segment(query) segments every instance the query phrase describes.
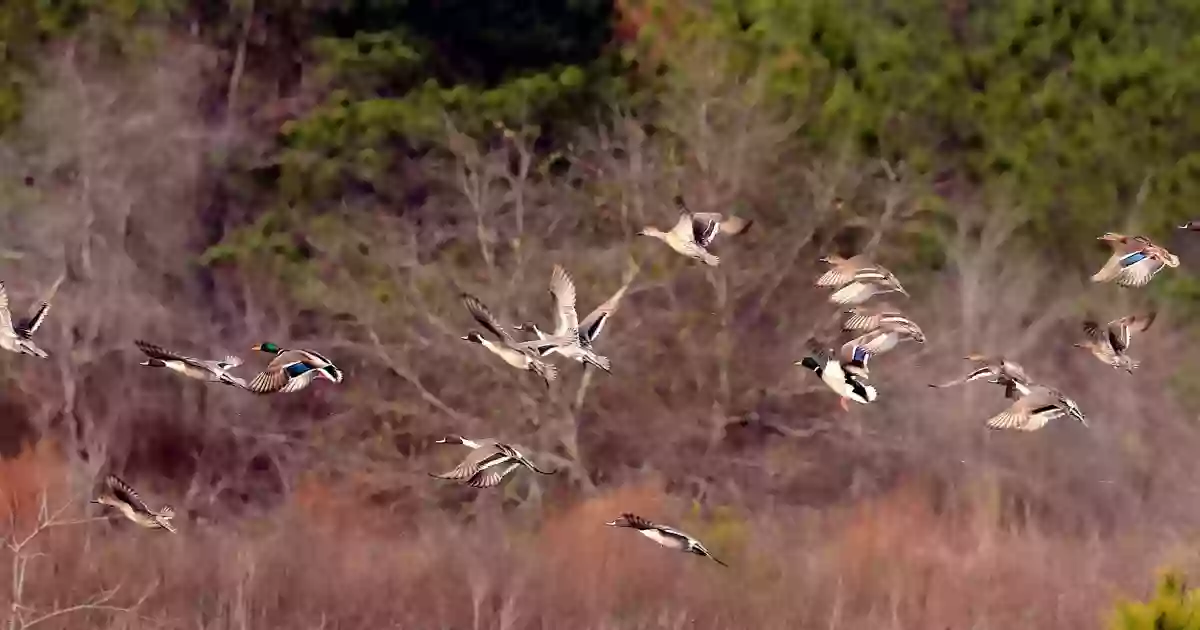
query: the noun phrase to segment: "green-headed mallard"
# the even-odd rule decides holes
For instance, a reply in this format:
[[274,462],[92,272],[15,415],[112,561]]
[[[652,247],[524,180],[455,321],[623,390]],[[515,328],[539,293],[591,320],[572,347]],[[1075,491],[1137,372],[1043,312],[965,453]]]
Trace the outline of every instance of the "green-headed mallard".
[[0,281],[0,347],[11,352],[47,358],[48,354],[32,341],[32,337],[47,316],[50,306],[48,302],[44,301],[38,303],[27,317],[20,320],[14,325],[9,307],[9,300],[4,283]]
[[676,529],[666,526],[657,524],[631,513],[622,513],[618,518],[605,524],[614,527],[625,527],[634,529],[646,537],[662,546],[679,551],[710,558],[722,566],[729,566],[711,554],[699,540],[692,536]]
[[1075,343],[1075,347],[1085,348],[1104,363],[1119,369],[1124,369],[1131,373],[1140,363],[1127,354],[1133,331],[1146,331],[1156,318],[1155,311],[1146,314],[1125,316],[1112,321],[1102,326],[1095,320],[1086,320],[1082,326],[1086,339],[1083,343]]
[[836,255],[829,255],[819,260],[832,266],[816,280],[816,286],[837,289],[828,297],[832,303],[843,305],[858,305],[880,293],[896,292],[908,296],[906,291],[892,272],[880,265],[876,264],[864,255],[860,254],[847,259]]
[[545,475],[553,474],[557,471],[545,471],[537,467],[513,445],[501,443],[492,438],[480,439],[469,439],[456,435],[451,435],[436,441],[438,443],[454,443],[463,445],[473,449],[459,465],[447,473],[437,474],[430,473],[431,477],[460,481],[469,486],[477,488],[489,488],[498,485],[508,473],[518,467],[523,466],[534,472]]
[[965,376],[954,380],[939,384],[928,384],[934,388],[945,388],[981,379],[986,377],[992,383],[1004,386],[1006,397],[1015,399],[1019,395],[1029,394],[1032,382],[1026,371],[1021,365],[1002,356],[994,356],[978,354],[971,354],[964,358],[980,365]]
[[222,361],[196,359],[179,354],[142,340],[135,340],[135,345],[150,358],[139,365],[166,368],[190,378],[210,382],[218,382],[245,388],[246,384],[242,379],[229,374],[229,370],[242,364],[241,359],[235,356],[227,356]]
[[106,477],[104,488],[97,498],[90,502],[97,504],[107,505],[117,508],[126,518],[143,527],[154,529],[162,528],[175,534],[176,530],[170,521],[174,516],[173,508],[165,505],[158,511],[151,510],[131,487],[116,476],[111,474]]
[[[574,360],[595,366],[607,372],[611,371],[610,359],[593,351],[589,342],[586,346],[581,340],[580,325],[576,311],[576,289],[570,275],[560,266],[556,265],[553,270],[550,283],[550,289],[555,305],[555,327],[552,335],[544,335],[534,326],[532,331],[538,336],[536,340],[518,343],[519,347],[533,350],[543,357],[550,353],[555,352]],[[524,326],[517,326],[517,330],[524,330]]]
[[256,394],[281,393],[290,393],[302,390],[318,378],[323,378],[335,383],[341,383],[343,379],[343,372],[328,359],[315,351],[298,349],[284,349],[271,342],[265,342],[252,347],[253,350],[276,355],[265,369],[246,384],[244,388]]
[[878,396],[877,390],[872,386],[863,382],[860,377],[865,370],[865,366],[861,362],[852,360],[844,364],[833,356],[831,352],[811,339],[808,346],[812,354],[795,363],[815,372],[828,387],[840,396],[840,403],[843,410],[848,411],[847,399],[863,404],[875,401]]
[[477,297],[464,293],[460,296],[462,301],[475,320],[497,338],[497,341],[486,339],[478,331],[470,331],[461,339],[479,344],[500,358],[507,364],[515,368],[532,372],[542,378],[548,388],[557,376],[557,370],[554,365],[542,360],[533,349],[521,347],[506,329],[501,326],[488,308]]
[[1084,415],[1076,403],[1057,390],[1049,387],[1035,385],[1011,404],[1009,408],[990,419],[986,423],[989,428],[1010,430],[1033,431],[1042,428],[1051,420],[1066,416],[1073,417],[1086,427],[1087,423]]
[[893,316],[875,328],[843,344],[841,351],[841,359],[848,364],[862,364],[861,374],[866,376],[869,358],[893,350],[902,340],[911,340],[921,343],[925,343],[925,335],[918,325],[904,316]]
[[1107,242],[1112,250],[1112,254],[1101,269],[1091,277],[1092,282],[1105,282],[1114,281],[1119,285],[1125,287],[1142,287],[1149,283],[1154,276],[1165,267],[1178,267],[1179,261],[1177,257],[1165,249],[1154,244],[1147,237],[1109,232],[1096,239]]
[[736,235],[744,232],[752,225],[752,221],[733,216],[726,217],[718,213],[693,213],[688,209],[681,196],[675,196],[675,203],[681,214],[678,220],[669,232],[664,232],[652,226],[646,226],[638,235],[654,237],[664,242],[674,251],[712,266],[719,266],[720,258],[707,250],[718,234]]

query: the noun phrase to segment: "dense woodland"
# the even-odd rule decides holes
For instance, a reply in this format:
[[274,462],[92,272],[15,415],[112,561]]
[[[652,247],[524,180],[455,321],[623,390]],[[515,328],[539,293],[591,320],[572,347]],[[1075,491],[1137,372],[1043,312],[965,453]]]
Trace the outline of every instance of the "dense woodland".
[[[1200,236],[1173,228],[1200,213],[1200,4],[1190,0],[729,0],[517,1],[503,0],[6,0],[0,8],[0,272],[16,313],[47,296],[54,306],[38,338],[51,357],[0,356],[0,513],[7,525],[0,591],[8,627],[148,629],[657,628],[1193,628],[1196,599],[1180,575],[1195,574],[1200,493],[1195,477]],[[810,336],[837,338],[839,311],[814,284],[822,255],[867,252],[899,274],[912,297],[888,297],[927,331],[926,344],[907,344],[871,363],[880,401],[843,413],[828,390],[796,365]],[[474,293],[510,322],[550,320],[547,282],[556,263],[574,275],[584,312],[633,279],[599,346],[614,361],[611,375],[560,360],[561,379],[550,389],[459,339],[474,325],[458,294]],[[254,343],[317,348],[345,370],[345,382],[272,397],[189,381],[139,366],[138,338],[202,357],[243,356],[247,375],[267,363]],[[1030,435],[987,431],[982,422],[1008,404],[995,386],[925,387],[962,374],[970,352],[1006,353],[1080,402],[1091,428],[1063,420]],[[428,478],[456,463],[462,451],[433,441],[449,433],[517,441],[559,475],[515,475],[500,488],[484,492]],[[717,245],[721,266],[700,266],[637,234],[645,225],[671,226],[678,194],[693,208],[753,218],[754,229]],[[1089,283],[1109,252],[1095,238],[1108,230],[1147,234],[1183,259],[1143,290]],[[101,519],[85,498],[110,471],[179,511],[177,536]],[[1142,366],[1129,375],[1073,347],[1085,316],[1108,320],[1149,308],[1159,319],[1132,347]],[[702,538],[728,570],[603,525],[624,510],[676,525]]]

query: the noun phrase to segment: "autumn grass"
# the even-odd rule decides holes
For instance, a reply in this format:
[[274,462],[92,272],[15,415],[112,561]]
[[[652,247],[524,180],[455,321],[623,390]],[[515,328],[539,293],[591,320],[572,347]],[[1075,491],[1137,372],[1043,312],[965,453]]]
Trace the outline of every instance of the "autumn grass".
[[[42,628],[620,628],[1097,628],[1119,596],[1140,593],[1158,564],[1179,558],[1147,529],[1084,538],[1003,524],[984,500],[946,501],[926,480],[912,479],[877,497],[823,510],[770,509],[754,514],[732,509],[701,511],[669,495],[655,482],[607,489],[590,498],[546,508],[539,514],[505,508],[496,494],[481,495],[472,521],[433,512],[406,515],[338,502],[336,489],[308,484],[270,515],[228,524],[180,523],[180,535],[137,529],[116,520],[48,531],[30,565],[24,606],[44,611],[90,600],[96,593],[116,592],[110,603],[127,611],[83,610],[38,624]],[[705,539],[711,549],[732,565],[728,570],[702,558],[665,551],[630,531],[605,527],[603,523],[622,511],[632,511],[677,525]],[[5,463],[4,495],[32,492],[55,475],[53,453],[42,448]],[[61,492],[50,490],[49,503],[61,502]]]

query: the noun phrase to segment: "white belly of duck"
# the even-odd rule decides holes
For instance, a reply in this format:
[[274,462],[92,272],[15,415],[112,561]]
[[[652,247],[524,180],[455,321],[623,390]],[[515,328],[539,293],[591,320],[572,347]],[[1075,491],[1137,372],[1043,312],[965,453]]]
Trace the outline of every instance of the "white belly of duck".
[[821,379],[834,391],[843,397],[865,405],[876,398],[876,391],[873,386],[859,383],[863,393],[856,391],[852,384],[847,381],[847,377],[839,361],[829,360],[821,372]]
[[640,529],[639,532],[644,536],[661,545],[672,549],[681,550],[687,547],[686,542],[676,537],[667,535],[655,529]]

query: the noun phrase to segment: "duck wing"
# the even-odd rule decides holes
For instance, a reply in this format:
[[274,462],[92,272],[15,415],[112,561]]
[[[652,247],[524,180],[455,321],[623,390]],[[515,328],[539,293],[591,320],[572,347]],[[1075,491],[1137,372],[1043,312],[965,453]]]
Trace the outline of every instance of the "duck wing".
[[871,265],[865,256],[860,254],[847,259],[834,255],[827,256],[821,260],[832,266],[816,280],[816,286],[823,287],[840,287],[850,282],[858,271]]
[[210,369],[206,362],[171,351],[165,349],[160,346],[141,340],[135,340],[135,345],[145,354],[151,358],[163,361],[172,361],[181,362],[191,366],[203,369]]
[[0,281],[0,334],[15,335],[12,322],[11,315],[9,309],[9,300],[4,281]]
[[574,338],[578,336],[579,323],[576,308],[576,289],[572,279],[563,267],[556,265],[553,270],[550,285],[550,291],[555,301],[555,328],[552,336]]
[[105,485],[109,492],[117,499],[132,506],[136,511],[147,513],[151,512],[148,507],[133,488],[115,475],[109,474],[105,479]]
[[1117,270],[1114,275],[1115,280],[1118,285],[1131,288],[1139,288],[1147,285],[1154,275],[1164,267],[1164,263],[1162,259],[1143,250],[1139,250],[1132,253],[1119,257],[1117,261]]
[[45,320],[50,308],[49,302],[43,301],[38,303],[28,316],[20,320],[14,328],[14,332],[25,339],[31,339],[34,334]]
[[1060,401],[1058,397],[1043,389],[1039,389],[1017,400],[1007,409],[987,421],[986,425],[991,429],[1008,430],[1034,431],[1042,428],[1051,420],[1065,415],[1060,406]]
[[495,317],[487,307],[477,298],[469,294],[464,293],[460,296],[463,303],[476,321],[499,339],[507,343],[515,343],[515,341],[509,332],[499,325]]
[[500,469],[493,468],[480,471],[471,477],[465,482],[468,486],[476,488],[490,488],[499,485],[510,472],[521,465],[519,462],[513,462]]
[[455,468],[448,472],[439,474],[429,474],[436,478],[454,480],[470,479],[482,470],[501,464],[513,458],[507,452],[497,444],[484,444],[470,452]]
[[607,321],[615,311],[632,281],[632,275],[628,280],[607,300],[590,313],[579,323],[578,332],[581,341],[586,345],[590,345],[598,339]]
[[1126,316],[1110,322],[1107,327],[1107,334],[1114,350],[1118,352],[1124,352],[1129,348],[1131,340],[1131,333],[1135,330],[1140,332],[1147,330],[1156,318],[1157,312],[1151,312],[1146,314]]

